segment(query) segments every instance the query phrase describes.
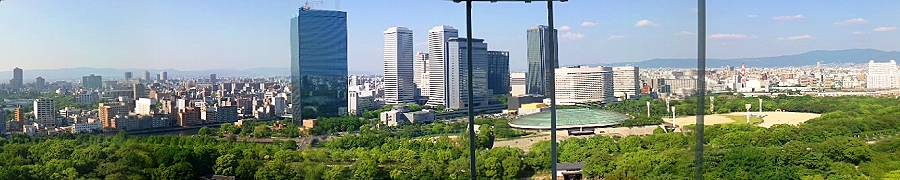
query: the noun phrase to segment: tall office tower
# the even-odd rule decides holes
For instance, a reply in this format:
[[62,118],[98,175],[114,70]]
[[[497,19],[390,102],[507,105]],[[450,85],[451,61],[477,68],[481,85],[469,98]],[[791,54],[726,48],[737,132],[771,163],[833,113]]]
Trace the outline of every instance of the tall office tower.
[[556,88],[557,103],[564,105],[572,105],[596,102],[611,102],[615,100],[613,84],[613,69],[609,67],[597,67],[593,68],[584,66],[579,67],[569,67],[556,69],[555,75],[556,80],[555,84]]
[[209,77],[210,83],[214,85],[218,82],[217,79],[217,75],[215,74],[210,74]]
[[93,74],[88,75],[90,76],[83,76],[82,81],[82,87],[86,89],[102,89],[103,82],[102,81],[102,76],[97,76]]
[[[464,109],[468,107],[468,90],[467,47],[467,38],[450,38],[447,44],[448,46],[447,56],[448,61],[447,72],[447,84],[446,88],[447,94],[447,108],[456,109]],[[491,93],[488,88],[488,76],[487,44],[481,39],[471,39],[472,43],[472,59],[473,75],[472,79],[474,96],[471,106],[478,107],[487,105],[488,101],[491,97]]]
[[446,85],[447,87],[447,67],[448,55],[446,54],[448,50],[447,46],[449,38],[456,38],[458,35],[458,30],[450,26],[443,25],[432,28],[429,32],[428,46],[429,46],[429,61],[426,68],[427,83],[426,92],[423,92],[423,96],[427,96],[428,100],[426,104],[432,106],[446,106],[447,97]]
[[509,60],[509,51],[487,51],[488,69],[488,87],[493,95],[510,94],[510,83]]
[[168,75],[166,71],[162,71],[161,73],[160,71],[159,77],[160,75],[159,80],[164,81],[168,80]]
[[133,98],[137,99],[140,98],[147,98],[149,94],[148,95],[147,88],[142,84],[134,84],[133,87]]
[[898,68],[895,61],[891,60],[886,63],[877,63],[873,61],[875,60],[870,60],[867,67],[866,82],[866,88],[873,89],[894,89],[900,87],[900,83],[897,82],[900,80],[900,72],[898,72]]
[[416,85],[416,90],[419,96],[420,94],[421,96],[421,92],[424,91],[425,84],[423,83],[427,82],[424,80],[425,76],[426,69],[427,67],[428,53],[420,52],[419,52],[415,55],[414,64],[414,71],[413,69],[414,77],[414,82]]
[[511,88],[510,92],[511,96],[515,96],[527,94],[526,91],[526,81],[527,73],[523,72],[519,72],[515,73],[510,73],[510,88]]
[[616,98],[621,100],[632,99],[636,96],[639,91],[640,87],[640,81],[639,68],[634,66],[624,66],[620,67],[613,67],[614,94]]
[[329,10],[318,10],[303,6],[291,21],[291,69],[292,75],[291,80],[292,116],[295,124],[299,124],[302,119],[313,118],[324,116],[337,116],[347,113],[348,76],[347,67],[347,29],[346,12]]
[[136,101],[135,102],[135,106],[134,111],[136,114],[143,115],[151,115],[155,114],[154,112],[157,102],[155,99],[144,98],[140,98]]
[[385,104],[396,104],[415,103],[415,89],[413,67],[413,36],[412,31],[404,27],[393,27],[384,31],[384,78],[383,83]]
[[144,75],[143,77],[145,81],[150,82],[151,82],[152,78],[151,80],[151,73],[149,71],[145,71]]
[[57,127],[57,121],[56,116],[58,113],[55,108],[54,99],[46,99],[40,98],[42,99],[35,99],[33,102],[33,109],[35,120],[40,126],[42,128],[53,128]]
[[[540,25],[529,28],[527,31],[527,47],[528,73],[526,90],[528,94],[535,94],[549,96],[548,92],[549,79],[552,75],[551,70],[558,67],[558,47],[551,47],[552,44],[556,44],[556,41],[551,44],[550,39],[552,36],[554,40],[558,40],[557,36],[557,32],[554,28],[551,34],[551,28],[543,25]],[[549,53],[552,49],[553,57],[551,57]]]
[[132,72],[125,72],[124,75],[124,79],[127,80],[133,78],[133,76]]
[[46,83],[45,79],[39,76],[40,77],[35,78],[35,86],[38,90],[42,90],[46,87]]
[[23,85],[23,70],[17,67],[13,69],[13,79],[10,80],[10,86],[12,86],[14,88],[21,88]]

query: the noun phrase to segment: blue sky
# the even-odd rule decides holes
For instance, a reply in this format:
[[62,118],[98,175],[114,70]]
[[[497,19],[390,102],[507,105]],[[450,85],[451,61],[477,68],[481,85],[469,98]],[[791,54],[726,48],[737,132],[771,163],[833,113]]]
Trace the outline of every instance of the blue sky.
[[[26,69],[49,69],[73,67],[137,68],[193,70],[212,69],[243,69],[255,67],[289,67],[289,18],[305,1],[194,0],[190,1],[163,0],[147,1],[47,0],[4,0],[0,6],[0,69],[7,70],[17,66]],[[851,1],[712,1],[708,2],[708,58],[742,58],[796,54],[814,50],[832,50],[858,48],[869,48],[891,51],[900,51],[900,14],[896,10],[900,2],[895,0]],[[566,3],[555,3],[555,26],[560,29],[560,63],[565,65],[639,61],[655,58],[696,58],[696,1],[672,0],[637,1],[572,0]],[[342,0],[339,9],[348,12],[349,50],[349,67],[351,71],[381,72],[383,31],[393,26],[405,26],[414,31],[415,51],[425,51],[426,30],[439,25],[450,25],[460,30],[460,36],[465,36],[465,5],[441,0]],[[510,51],[511,69],[517,71],[525,70],[525,32],[528,27],[546,23],[546,5],[542,3],[476,3],[473,12],[475,37],[486,39],[489,49]],[[337,9],[335,0],[309,1],[320,9]]]

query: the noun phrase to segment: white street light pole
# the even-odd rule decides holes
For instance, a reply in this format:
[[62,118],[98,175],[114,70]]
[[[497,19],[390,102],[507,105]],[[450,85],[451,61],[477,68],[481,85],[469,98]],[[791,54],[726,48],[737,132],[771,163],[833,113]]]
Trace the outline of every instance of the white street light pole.
[[749,110],[751,109],[752,104],[745,104],[745,107],[747,111],[747,124],[750,124],[750,114]]
[[760,97],[759,102],[759,112],[760,114],[758,115],[762,115],[763,109],[762,103],[763,101]]
[[675,116],[676,116],[675,112],[675,108],[673,105],[671,108],[672,120],[674,124],[675,120]]
[[646,102],[647,108],[647,116],[650,117],[650,102],[648,101]]
[[709,99],[710,97],[710,110],[711,112],[709,113],[714,114],[715,114],[714,107],[714,96],[710,96]]
[[669,99],[670,100],[668,96],[666,98],[666,105],[667,109],[666,107],[667,112],[670,112],[669,107],[670,107],[669,103]]

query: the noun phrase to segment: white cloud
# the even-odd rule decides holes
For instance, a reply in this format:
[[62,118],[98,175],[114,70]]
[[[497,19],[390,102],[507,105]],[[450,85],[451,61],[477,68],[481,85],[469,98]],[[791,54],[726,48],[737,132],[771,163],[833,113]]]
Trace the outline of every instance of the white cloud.
[[718,34],[714,34],[707,37],[709,39],[719,39],[723,40],[728,39],[754,39],[758,37],[754,35],[750,36],[749,36],[741,34],[724,34],[720,33]]
[[800,14],[793,16],[778,16],[771,18],[774,20],[795,20],[802,19],[806,18],[802,15],[798,15]]
[[651,21],[647,20],[641,20],[636,23],[635,27],[658,27],[659,25]]
[[759,16],[757,15],[748,15],[748,18],[756,18]]
[[868,23],[868,21],[864,19],[860,18],[854,18],[856,19],[852,19],[840,22],[836,22],[835,21],[834,26],[847,26],[859,24],[864,24]]
[[896,31],[897,29],[897,27],[879,27],[873,30],[876,32],[883,32]]
[[608,38],[606,39],[609,40],[619,40],[627,38],[629,36],[619,35],[612,35]]
[[582,39],[586,36],[585,35],[578,33],[567,32],[559,37],[564,39],[577,40]]
[[583,27],[592,27],[597,25],[599,23],[593,22],[585,21],[580,25]]
[[783,37],[775,39],[780,41],[784,40],[795,40],[810,39],[813,37],[809,35],[801,35],[799,36],[793,36],[785,38]]
[[697,34],[689,31],[682,31],[676,34],[679,35],[686,35],[684,36],[689,35],[695,35]]
[[563,26],[557,29],[560,31],[567,31],[572,29],[568,26],[566,25]]
[[859,31],[855,31],[851,34],[856,35],[866,34],[866,32]]

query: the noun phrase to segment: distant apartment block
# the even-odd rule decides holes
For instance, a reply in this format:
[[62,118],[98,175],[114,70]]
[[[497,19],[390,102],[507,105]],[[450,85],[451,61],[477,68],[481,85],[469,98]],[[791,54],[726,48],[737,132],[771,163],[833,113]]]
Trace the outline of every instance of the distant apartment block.
[[866,83],[866,88],[871,89],[893,89],[900,88],[900,72],[898,72],[898,68],[896,63],[893,59],[885,63],[877,63],[873,60],[869,60],[871,61],[867,64]]
[[634,66],[624,66],[622,67],[613,67],[614,94],[617,99],[622,100],[632,99],[637,96],[640,88],[640,81],[639,68]]

